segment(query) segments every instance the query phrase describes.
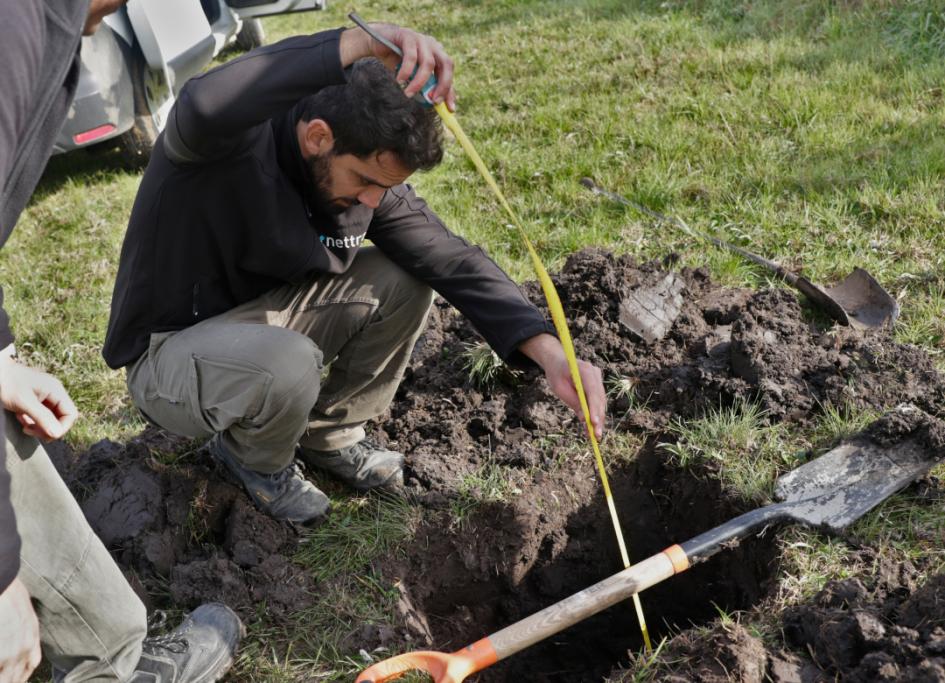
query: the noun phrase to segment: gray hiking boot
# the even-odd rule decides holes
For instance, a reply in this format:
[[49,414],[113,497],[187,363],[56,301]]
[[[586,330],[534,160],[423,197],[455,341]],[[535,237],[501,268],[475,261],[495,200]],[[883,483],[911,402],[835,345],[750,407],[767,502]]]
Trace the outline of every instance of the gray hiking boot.
[[215,437],[209,444],[210,455],[224,465],[241,483],[259,508],[275,519],[303,524],[310,524],[322,520],[330,511],[330,502],[327,496],[305,478],[298,464],[294,462],[282,470],[273,474],[266,474],[246,468],[232,455],[219,438]]
[[218,603],[209,603],[200,606],[186,617],[177,629],[167,635],[146,638],[143,643],[141,658],[130,680],[131,683],[213,683],[223,677],[233,663],[238,643],[245,633],[245,629],[237,615],[226,606]]
[[363,440],[354,445],[333,451],[318,451],[299,446],[299,456],[306,464],[325,471],[357,490],[362,491],[381,489],[389,491],[397,491],[403,488],[403,470],[404,458],[403,454],[378,447],[368,440]]

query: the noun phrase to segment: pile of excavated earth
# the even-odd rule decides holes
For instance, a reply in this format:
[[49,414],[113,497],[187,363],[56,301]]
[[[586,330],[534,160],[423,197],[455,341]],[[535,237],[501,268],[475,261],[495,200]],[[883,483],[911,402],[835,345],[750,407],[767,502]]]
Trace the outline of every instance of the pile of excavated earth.
[[[582,440],[580,423],[549,393],[537,370],[500,374],[488,389],[470,382],[465,349],[475,331],[443,302],[438,301],[390,412],[373,427],[376,439],[406,453],[408,498],[422,513],[417,535],[372,568],[401,594],[390,623],[365,624],[351,632],[350,655],[374,651],[377,657],[417,649],[452,650],[487,635],[618,571],[622,567],[594,464]],[[611,485],[633,558],[639,560],[758,506],[723,487],[710,466],[681,469],[659,443],[673,440],[668,425],[740,402],[759,404],[767,421],[802,427],[815,422],[826,404],[879,413],[909,402],[927,416],[937,416],[945,405],[945,381],[922,349],[897,343],[886,333],[863,334],[832,326],[802,307],[794,293],[779,288],[756,291],[718,286],[703,269],[676,269],[673,260],[641,264],[597,249],[574,253],[554,279],[568,316],[577,352],[632,389],[613,393],[609,407],[611,439],[625,434],[638,452],[611,465]],[[868,572],[828,584],[819,594],[774,616],[779,636],[762,638],[740,625],[717,620],[718,614],[764,608],[776,590],[781,560],[778,534],[769,530],[646,592],[642,596],[653,637],[668,636],[658,680],[751,681],[945,681],[945,576],[929,574],[921,562],[894,561],[876,549],[842,537]],[[293,558],[300,531],[262,516],[198,445],[149,430],[126,445],[103,441],[84,453],[57,452],[55,459],[92,524],[153,607],[189,608],[207,600],[224,600],[250,622],[264,602],[266,622],[285,625],[296,611],[313,605],[321,587]],[[618,681],[642,643],[631,605],[622,603],[476,676],[477,681]],[[621,323],[621,304],[632,292],[662,283],[670,273],[682,298],[679,314],[662,339],[647,343]],[[876,437],[891,442],[919,432],[931,450],[943,443],[938,421],[931,417],[920,424],[886,425]],[[919,482],[928,505],[942,505],[943,493],[936,479]],[[155,452],[187,452],[166,466]],[[500,472],[502,480],[487,487],[483,472]],[[525,286],[533,301],[543,301],[537,284]]]

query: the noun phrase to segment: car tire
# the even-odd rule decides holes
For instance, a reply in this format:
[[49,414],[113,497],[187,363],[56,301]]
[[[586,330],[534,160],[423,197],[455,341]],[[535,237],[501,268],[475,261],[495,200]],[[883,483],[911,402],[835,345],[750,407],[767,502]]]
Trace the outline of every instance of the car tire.
[[119,137],[119,143],[125,165],[130,169],[135,170],[143,169],[148,164],[151,152],[157,139],[159,133],[147,117],[136,117],[135,125]]
[[151,152],[163,127],[159,110],[165,106],[168,98],[173,98],[169,90],[160,102],[156,104],[149,91],[149,80],[155,77],[142,55],[138,54],[132,63],[131,74],[135,115],[133,126],[118,138],[123,160],[129,169],[143,169],[150,159]]
[[261,22],[257,17],[243,20],[241,30],[237,33],[236,40],[236,45],[243,50],[252,50],[265,44],[265,32]]

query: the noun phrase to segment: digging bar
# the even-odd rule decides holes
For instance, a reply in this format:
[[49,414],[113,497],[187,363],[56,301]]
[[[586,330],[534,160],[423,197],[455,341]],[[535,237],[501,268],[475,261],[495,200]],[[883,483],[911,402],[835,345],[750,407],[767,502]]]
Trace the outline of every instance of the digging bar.
[[894,323],[900,312],[898,302],[865,270],[858,267],[836,286],[824,289],[804,277],[790,271],[777,263],[706,233],[693,229],[681,219],[665,215],[598,186],[592,179],[584,177],[580,182],[594,193],[635,209],[659,221],[673,225],[690,235],[710,242],[715,245],[733,252],[767,269],[805,295],[813,304],[838,323],[860,329],[881,328]]
[[[936,462],[928,448],[911,439],[889,447],[882,447],[862,435],[842,444],[820,457],[780,477],[776,483],[775,496],[782,501],[746,513],[681,544],[677,544],[547,608],[453,653],[422,651],[403,654],[374,664],[361,673],[355,683],[380,683],[395,679],[410,670],[427,671],[436,683],[459,683],[467,677],[627,598],[708,559],[723,549],[732,547],[760,528],[783,523],[796,523],[838,531],[929,470]],[[896,410],[916,410],[908,406]]]

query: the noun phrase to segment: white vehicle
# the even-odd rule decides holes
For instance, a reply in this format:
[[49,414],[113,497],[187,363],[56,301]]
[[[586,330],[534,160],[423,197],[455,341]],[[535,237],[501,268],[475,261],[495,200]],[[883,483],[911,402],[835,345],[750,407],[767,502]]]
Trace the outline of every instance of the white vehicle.
[[82,39],[81,66],[75,99],[53,151],[60,153],[97,144],[117,138],[128,162],[135,166],[144,165],[178,93],[188,78],[202,71],[223,48],[234,43],[247,50],[263,44],[264,35],[259,16],[324,9],[326,0],[129,0],[127,6],[108,16],[95,34]]

